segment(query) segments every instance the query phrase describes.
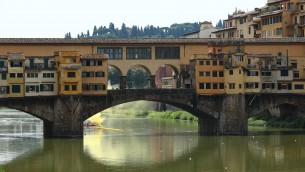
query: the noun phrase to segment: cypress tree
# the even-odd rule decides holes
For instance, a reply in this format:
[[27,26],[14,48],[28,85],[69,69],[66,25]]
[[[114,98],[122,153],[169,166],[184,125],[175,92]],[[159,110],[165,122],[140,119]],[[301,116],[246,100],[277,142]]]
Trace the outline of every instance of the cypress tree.
[[128,38],[128,32],[125,24],[123,22],[120,32],[119,36],[120,34],[120,38]]

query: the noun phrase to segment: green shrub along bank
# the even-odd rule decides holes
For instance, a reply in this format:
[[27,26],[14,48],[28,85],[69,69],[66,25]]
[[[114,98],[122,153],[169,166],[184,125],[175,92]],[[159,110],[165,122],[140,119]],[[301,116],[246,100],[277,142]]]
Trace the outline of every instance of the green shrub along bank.
[[181,120],[198,121],[198,118],[187,112],[183,111],[166,111],[162,112],[152,111],[140,110],[130,109],[126,109],[122,110],[122,109],[117,110],[113,110],[112,108],[111,113],[116,114],[122,114],[127,115],[133,117],[142,117],[155,118],[172,119]]
[[305,128],[305,118],[297,117],[280,117],[280,118],[269,116],[255,116],[257,117],[252,117],[248,119],[248,125],[251,126],[266,126],[280,128]]
[[161,118],[170,119],[185,120],[194,121],[198,121],[198,118],[187,112],[183,111],[168,111],[162,112],[150,111],[150,114],[149,112],[148,117],[155,118]]

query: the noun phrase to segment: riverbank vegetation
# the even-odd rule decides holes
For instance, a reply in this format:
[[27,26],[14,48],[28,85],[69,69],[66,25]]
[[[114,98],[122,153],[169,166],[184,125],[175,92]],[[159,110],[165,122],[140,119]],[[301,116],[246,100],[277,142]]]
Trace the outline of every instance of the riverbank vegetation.
[[292,116],[283,117],[277,118],[279,117],[266,116],[261,115],[253,117],[252,117],[248,119],[248,125],[251,126],[269,127],[284,128],[305,128],[305,118],[299,117],[290,117]]
[[140,118],[138,117],[145,118],[159,118],[168,119],[183,120],[194,121],[198,121],[198,118],[187,112],[183,111],[172,111],[170,110],[161,112],[150,110],[146,110],[128,109],[119,109],[121,110],[115,109],[110,109],[112,110],[107,110],[102,113],[102,114],[104,113],[121,114],[126,115],[130,117],[135,117]]

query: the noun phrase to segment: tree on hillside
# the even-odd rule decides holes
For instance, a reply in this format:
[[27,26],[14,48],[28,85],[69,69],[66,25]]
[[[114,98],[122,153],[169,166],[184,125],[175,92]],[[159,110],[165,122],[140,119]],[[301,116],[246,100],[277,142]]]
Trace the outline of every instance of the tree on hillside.
[[[138,26],[132,26],[132,28],[127,28],[127,27],[123,22],[121,29],[115,28],[114,24],[110,23],[108,28],[105,26],[100,26],[98,29],[95,25],[94,27],[92,36],[87,30],[87,34],[82,33],[78,34],[78,38],[88,38],[86,37],[95,38],[126,38],[130,37],[135,38],[175,38],[183,36],[184,34],[199,30],[200,26],[198,22],[194,22],[196,23],[188,23],[176,24],[178,23],[173,24],[169,27],[160,27],[158,26],[156,27],[152,25],[148,25],[143,28],[143,27],[139,28]],[[65,35],[66,38],[69,35]]]
[[138,27],[134,25],[135,26],[132,26],[130,37],[133,38],[137,38],[138,36]]
[[222,20],[220,19],[218,23],[216,24],[216,28],[224,28]]
[[116,29],[115,30],[115,25],[111,22],[109,25],[109,30],[111,30],[114,35],[115,33],[116,38],[118,35],[118,33]]
[[95,25],[94,27],[92,36],[97,36],[97,27]]
[[125,24],[123,22],[119,35],[120,38],[128,38],[128,32]]

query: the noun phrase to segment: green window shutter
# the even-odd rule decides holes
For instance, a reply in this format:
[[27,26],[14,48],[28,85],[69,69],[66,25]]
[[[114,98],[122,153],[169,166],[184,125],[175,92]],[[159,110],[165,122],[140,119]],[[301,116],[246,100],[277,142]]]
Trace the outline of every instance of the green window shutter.
[[2,73],[2,80],[6,80],[7,78],[7,73]]
[[0,68],[3,68],[4,66],[4,61],[0,61]]
[[36,92],[39,92],[39,86],[37,84],[36,88]]
[[44,68],[48,68],[48,59],[44,59]]
[[30,68],[34,68],[34,59],[30,59]]
[[28,94],[29,90],[29,86],[26,86],[26,91]]

